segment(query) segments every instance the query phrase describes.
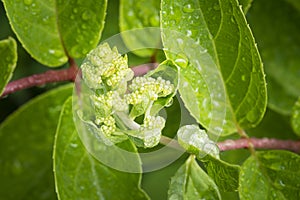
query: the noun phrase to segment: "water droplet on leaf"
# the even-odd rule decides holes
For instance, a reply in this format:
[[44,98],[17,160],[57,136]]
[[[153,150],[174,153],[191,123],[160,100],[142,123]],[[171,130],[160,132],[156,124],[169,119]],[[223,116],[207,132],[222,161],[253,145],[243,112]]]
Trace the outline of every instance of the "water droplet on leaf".
[[187,13],[190,13],[194,11],[194,7],[193,9],[191,4],[188,4],[183,7],[183,11]]
[[241,77],[242,81],[246,81],[246,75],[242,75]]
[[83,20],[89,20],[92,16],[92,12],[88,10],[87,10],[83,12],[81,17],[82,17]]
[[27,5],[31,5],[33,1],[34,0],[24,0],[24,4]]

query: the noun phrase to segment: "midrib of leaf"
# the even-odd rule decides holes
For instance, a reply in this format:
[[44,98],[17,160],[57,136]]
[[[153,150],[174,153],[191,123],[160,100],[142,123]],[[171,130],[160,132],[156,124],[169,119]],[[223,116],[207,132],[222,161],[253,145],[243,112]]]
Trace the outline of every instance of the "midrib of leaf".
[[[218,68],[222,75],[221,67],[216,47],[215,41],[218,37],[223,24],[223,11],[220,0],[218,0],[220,5],[221,21],[217,32],[215,38],[214,36],[211,40],[213,48],[213,52],[215,56],[214,56],[216,60],[216,64]],[[241,129],[236,119],[235,113],[232,106],[231,102],[228,96],[228,93],[226,85],[224,80],[223,75],[221,76],[221,78],[226,95],[226,101],[229,105],[230,111],[232,115],[234,123],[239,134],[243,135],[242,134],[240,131]],[[209,33],[211,35],[212,35],[207,25],[206,21],[207,21],[203,14],[199,1],[197,1],[197,6],[198,4],[199,10],[201,15],[204,20],[206,29]],[[231,73],[232,75],[233,73],[236,65],[235,65]],[[236,63],[238,59],[236,59],[235,62]],[[240,44],[240,39],[239,41],[239,46]],[[240,51],[239,49],[238,54]],[[240,106],[242,104],[241,102]],[[240,31],[239,32],[240,34]],[[248,91],[247,92],[248,94]]]
[[191,169],[190,171],[191,165],[191,158],[195,159],[194,158],[194,156],[190,156],[188,159],[188,162],[186,166],[186,170],[184,182],[185,182],[184,185],[184,193],[186,193],[188,189],[188,183],[190,178],[190,174],[189,176]]
[[[97,191],[101,191],[99,194],[101,195],[101,199],[105,199],[105,196],[104,198],[103,193],[100,187],[99,188],[99,183],[98,179],[99,179],[97,174],[95,170],[95,166],[93,161],[92,163],[92,159],[93,158],[89,157],[88,158],[91,164],[91,170],[94,177],[96,177],[95,182],[96,180],[97,185],[96,183],[96,187]],[[97,193],[98,195],[98,192]]]

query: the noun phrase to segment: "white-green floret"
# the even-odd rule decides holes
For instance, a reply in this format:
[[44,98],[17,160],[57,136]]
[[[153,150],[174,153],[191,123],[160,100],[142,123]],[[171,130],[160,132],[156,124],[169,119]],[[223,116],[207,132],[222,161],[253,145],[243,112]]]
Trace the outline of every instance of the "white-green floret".
[[[108,139],[113,137],[115,141],[120,142],[124,137],[124,134],[142,141],[142,147],[153,147],[157,145],[160,139],[162,130],[165,125],[165,119],[159,116],[152,116],[150,111],[152,106],[157,99],[166,97],[169,95],[174,94],[175,90],[174,85],[160,77],[156,78],[146,76],[133,78],[133,71],[128,67],[127,60],[127,55],[123,56],[119,54],[116,48],[111,49],[106,43],[99,46],[87,55],[86,61],[82,66],[82,77],[86,84],[91,90],[90,101],[95,115],[91,121],[98,130],[100,135]],[[136,117],[144,115],[143,123],[139,124],[134,121]],[[132,82],[127,89],[128,81]],[[115,140],[120,135],[121,140]],[[135,114],[131,115],[133,111]]]
[[129,68],[127,64],[128,60],[127,59],[127,55],[123,56],[119,54],[116,48],[111,49],[107,43],[106,43],[99,46],[87,55],[86,62],[82,66],[82,72],[83,78],[86,83],[90,88],[95,89],[99,89],[104,87],[103,83],[104,84],[112,88],[118,87],[120,82],[125,79],[127,81],[131,80],[133,76],[133,71]]

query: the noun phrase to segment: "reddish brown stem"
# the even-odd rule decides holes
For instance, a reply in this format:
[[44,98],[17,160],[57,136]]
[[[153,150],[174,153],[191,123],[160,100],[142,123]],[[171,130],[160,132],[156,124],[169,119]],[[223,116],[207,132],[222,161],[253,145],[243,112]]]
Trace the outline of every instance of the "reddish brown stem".
[[37,74],[14,81],[10,82],[6,87],[1,97],[3,97],[7,95],[15,92],[21,90],[35,86],[39,86],[44,85],[48,83],[60,82],[65,81],[73,81],[75,80],[78,69],[77,65],[73,59],[69,59],[69,62],[70,66],[68,69],[56,70],[50,70],[45,72],[41,74]]
[[232,140],[228,140],[221,142],[217,143],[221,151],[224,151],[237,149],[248,148],[252,144],[254,148],[261,149],[283,149],[292,151],[298,153],[300,153],[300,141],[287,140],[283,140],[266,138],[242,138],[244,139]]
[[[3,93],[0,97],[0,98],[17,91],[21,90],[35,86],[39,86],[44,85],[48,83],[60,82],[65,81],[70,81],[74,82],[78,71],[78,67],[73,59],[69,59],[69,62],[70,66],[68,69],[58,70],[50,70],[45,72],[41,74],[37,74],[14,81],[10,82],[6,87]],[[157,62],[152,64],[146,64],[134,67],[132,69],[134,72],[135,76],[140,76],[145,74],[149,71],[154,69],[158,66]]]

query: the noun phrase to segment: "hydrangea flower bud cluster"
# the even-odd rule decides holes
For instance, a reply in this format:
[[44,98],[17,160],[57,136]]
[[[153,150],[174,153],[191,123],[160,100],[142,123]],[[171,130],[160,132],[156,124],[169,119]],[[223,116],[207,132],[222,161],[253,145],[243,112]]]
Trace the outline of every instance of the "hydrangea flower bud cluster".
[[132,82],[130,86],[129,87],[132,92],[132,93],[125,95],[125,98],[128,104],[130,104],[134,105],[142,102],[145,97],[152,101],[156,101],[159,97],[164,97],[169,95],[174,92],[174,87],[170,82],[165,80],[160,77],[156,79],[155,79],[151,77],[136,77]]
[[88,54],[86,61],[82,66],[82,72],[83,78],[88,86],[93,89],[98,89],[103,88],[103,84],[112,88],[116,88],[122,80],[131,80],[133,76],[133,71],[128,68],[127,61],[127,56],[123,56],[119,54],[116,48],[111,49],[107,43],[101,45]]
[[[165,125],[165,119],[159,116],[151,116],[150,111],[153,104],[158,98],[167,96],[174,93],[175,87],[169,82],[160,77],[156,78],[148,77],[147,76],[134,78],[129,86],[129,90],[127,90],[127,84],[133,77],[133,71],[128,66],[126,56],[121,56],[118,52],[116,48],[110,49],[109,44],[103,44],[87,55],[87,60],[82,66],[82,70],[83,80],[93,93],[90,97],[90,101],[94,112],[94,116],[91,122],[98,127],[100,138],[104,137],[109,139],[114,137],[119,137],[123,139],[125,135],[142,140],[142,147],[153,147],[159,143],[161,132]],[[136,117],[144,113],[144,119],[141,125],[134,121]],[[132,118],[131,112],[138,112]]]

